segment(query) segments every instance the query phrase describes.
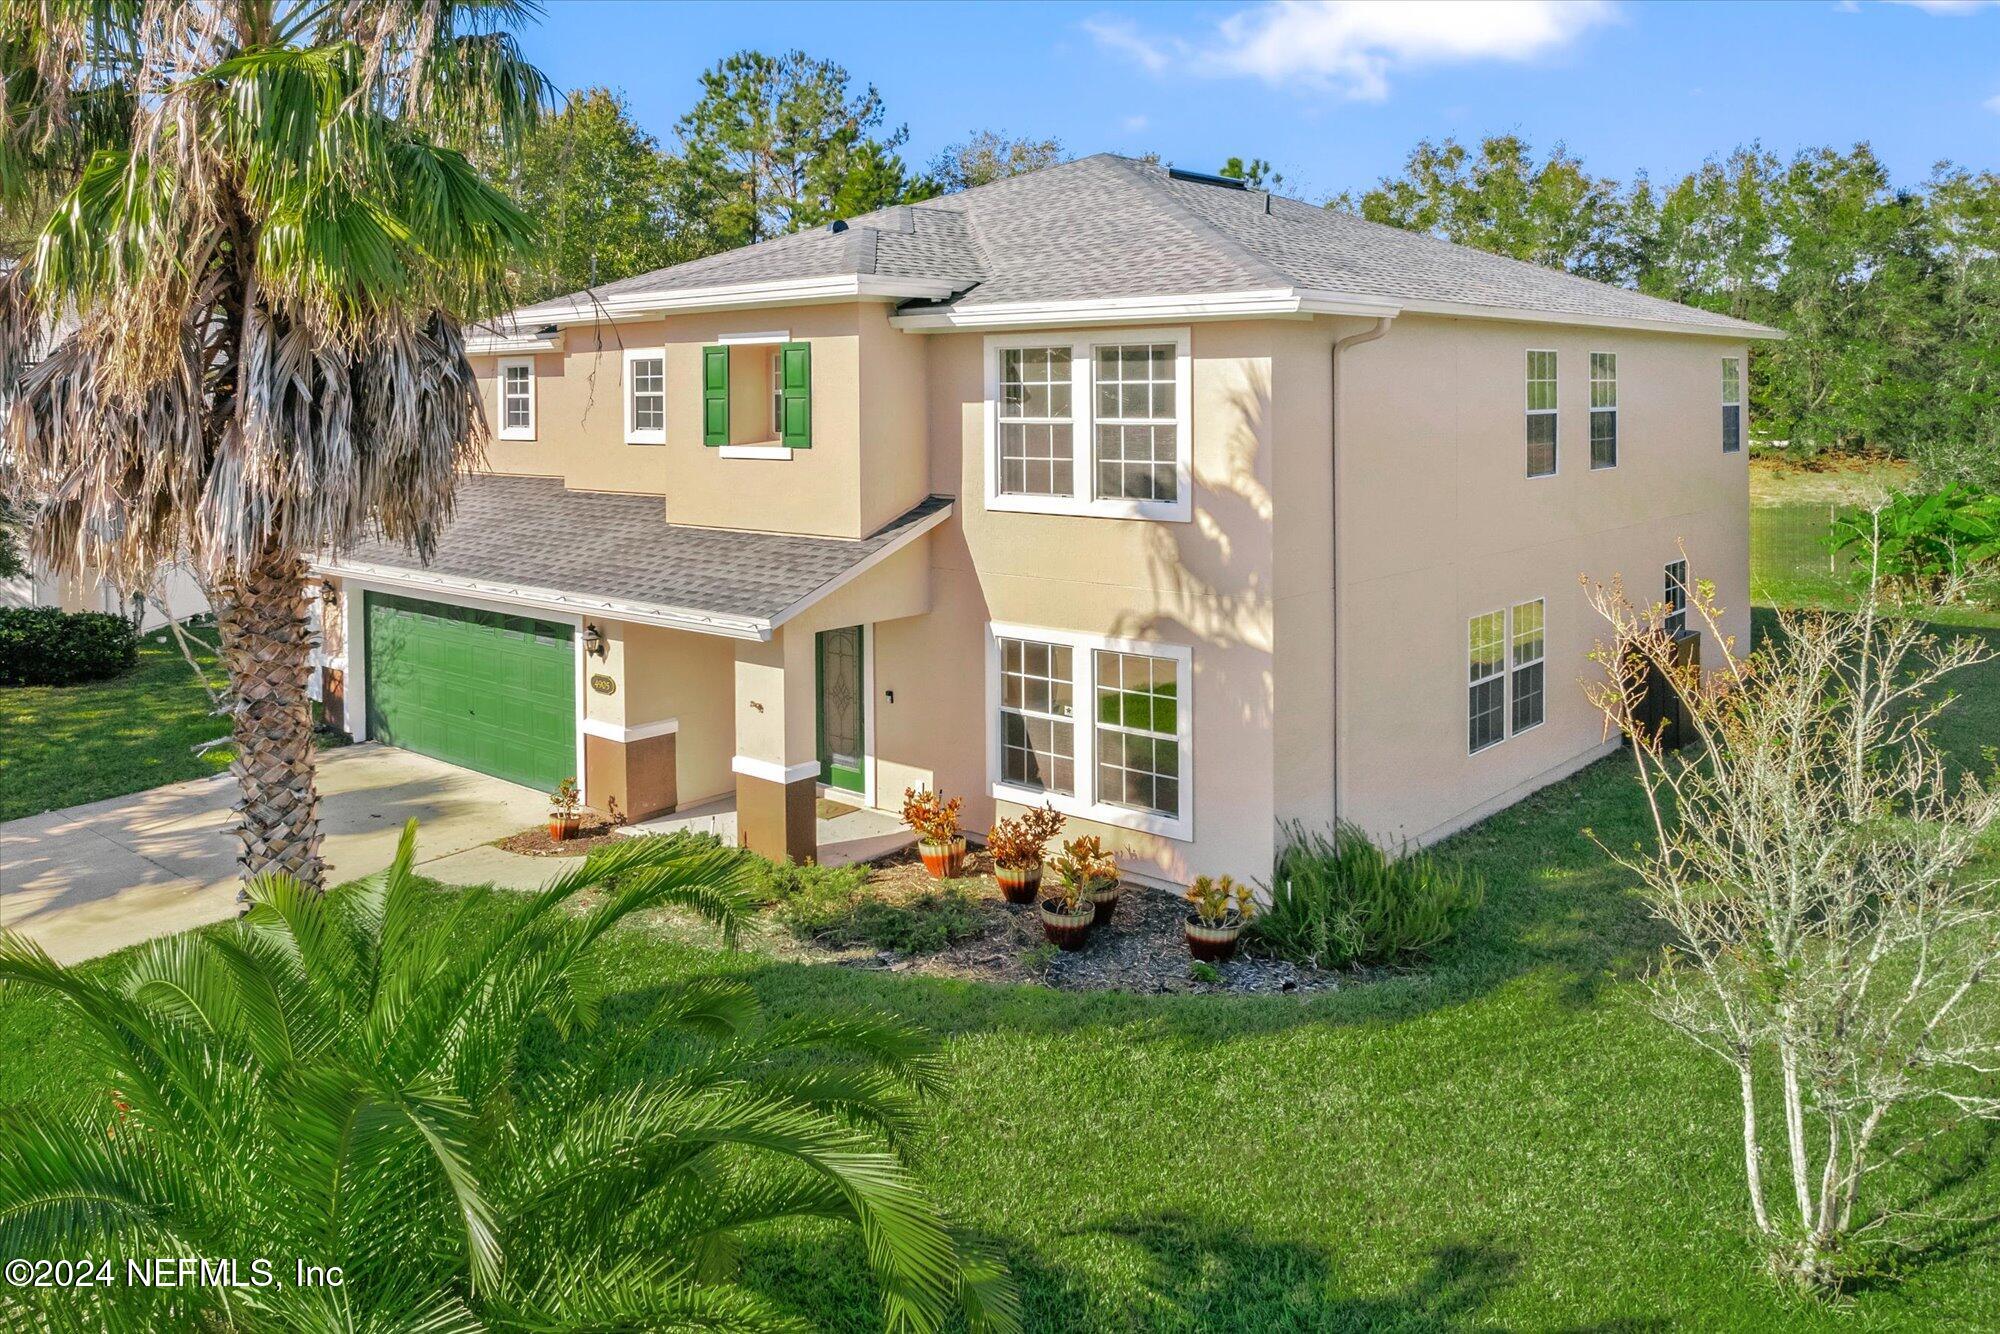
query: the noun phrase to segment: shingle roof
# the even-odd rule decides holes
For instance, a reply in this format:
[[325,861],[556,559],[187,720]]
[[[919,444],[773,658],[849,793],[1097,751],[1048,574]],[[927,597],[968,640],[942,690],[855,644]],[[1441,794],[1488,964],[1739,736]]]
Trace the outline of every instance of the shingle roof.
[[590,301],[794,279],[874,276],[948,283],[950,296],[907,304],[910,311],[970,310],[1012,303],[1298,289],[1391,304],[1437,303],[1514,312],[1761,334],[1771,332],[1754,324],[1379,224],[1295,200],[1190,179],[1153,164],[1102,153],[923,203],[896,207],[615,282],[516,313],[522,323],[588,308]]
[[886,549],[910,539],[953,503],[948,497],[931,496],[865,539],[854,540],[696,527],[667,523],[662,495],[568,491],[559,479],[474,474],[461,481],[455,510],[427,566],[398,543],[367,541],[324,568],[386,570],[567,596],[625,608],[668,610],[737,621],[767,622]]

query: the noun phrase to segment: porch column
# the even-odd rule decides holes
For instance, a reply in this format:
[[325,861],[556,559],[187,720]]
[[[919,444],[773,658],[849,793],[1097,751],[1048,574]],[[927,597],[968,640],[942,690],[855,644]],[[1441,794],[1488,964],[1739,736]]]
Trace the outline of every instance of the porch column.
[[813,635],[780,629],[769,642],[744,642],[738,646],[735,668],[736,704],[736,751],[732,765],[736,778],[738,843],[776,861],[789,857],[800,864],[817,858],[816,809],[818,769],[816,738],[816,667]]

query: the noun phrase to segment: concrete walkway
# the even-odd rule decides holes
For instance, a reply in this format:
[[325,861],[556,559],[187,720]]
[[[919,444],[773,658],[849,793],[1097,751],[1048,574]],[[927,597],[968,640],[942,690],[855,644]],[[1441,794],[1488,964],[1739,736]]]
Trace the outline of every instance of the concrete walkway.
[[[233,915],[237,884],[233,819],[234,781],[224,775],[0,823],[0,928],[21,930],[62,963],[93,957],[144,940]],[[494,883],[523,888],[538,886],[564,868],[552,859],[515,856],[484,845],[546,819],[548,798],[542,793],[408,752],[367,744],[321,753],[318,770],[323,847],[331,882],[354,879],[387,866],[406,820],[419,821],[417,857],[425,875],[452,883]]]

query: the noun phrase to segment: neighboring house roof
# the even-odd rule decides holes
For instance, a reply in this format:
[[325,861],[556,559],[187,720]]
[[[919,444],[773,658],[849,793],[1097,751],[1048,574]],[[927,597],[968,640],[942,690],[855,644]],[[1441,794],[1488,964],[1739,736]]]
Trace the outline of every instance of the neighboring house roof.
[[665,522],[662,495],[569,491],[559,479],[470,474],[460,484],[456,508],[427,566],[399,544],[374,539],[316,569],[384,583],[419,594],[425,589],[580,614],[596,614],[738,638],[767,639],[776,626],[945,520],[952,508],[951,498],[932,495],[866,539],[852,540],[696,527]]
[[899,322],[911,328],[993,325],[1008,319],[1161,318],[1314,312],[1394,315],[1405,310],[1490,318],[1546,320],[1752,337],[1777,336],[1775,330],[1200,175],[1102,153],[922,203],[899,206],[623,280],[515,311],[510,331],[618,315],[717,306],[878,297],[900,301]]

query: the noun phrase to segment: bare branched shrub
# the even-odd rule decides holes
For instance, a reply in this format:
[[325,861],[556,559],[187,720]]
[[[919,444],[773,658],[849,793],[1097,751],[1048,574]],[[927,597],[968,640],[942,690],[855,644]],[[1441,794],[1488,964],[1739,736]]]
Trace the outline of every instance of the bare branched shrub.
[[[1814,1293],[1834,1290],[1867,1246],[1909,1242],[1909,1214],[1867,1187],[1885,1167],[1928,1149],[1970,1119],[2000,1117],[2000,1014],[1993,973],[2000,956],[2000,882],[1975,870],[1981,843],[2000,817],[2000,789],[1958,772],[1932,741],[1931,726],[1952,699],[1941,687],[1951,675],[1996,656],[1976,639],[1940,640],[1910,608],[1889,604],[1875,579],[1853,613],[1783,613],[1772,641],[1745,655],[1720,629],[1711,583],[1700,583],[1690,598],[1722,659],[1707,670],[1679,663],[1657,607],[1636,608],[1618,584],[1586,586],[1612,637],[1593,655],[1605,674],[1589,688],[1593,703],[1629,736],[1656,833],[1656,847],[1606,851],[1641,880],[1647,901],[1676,937],[1648,982],[1653,1013],[1730,1064],[1740,1081],[1744,1171],[1753,1218],[1776,1275]],[[1666,674],[1685,702],[1690,747],[1670,754],[1638,718],[1647,670]],[[1779,1180],[1767,1183],[1766,1159],[1776,1158]]]

